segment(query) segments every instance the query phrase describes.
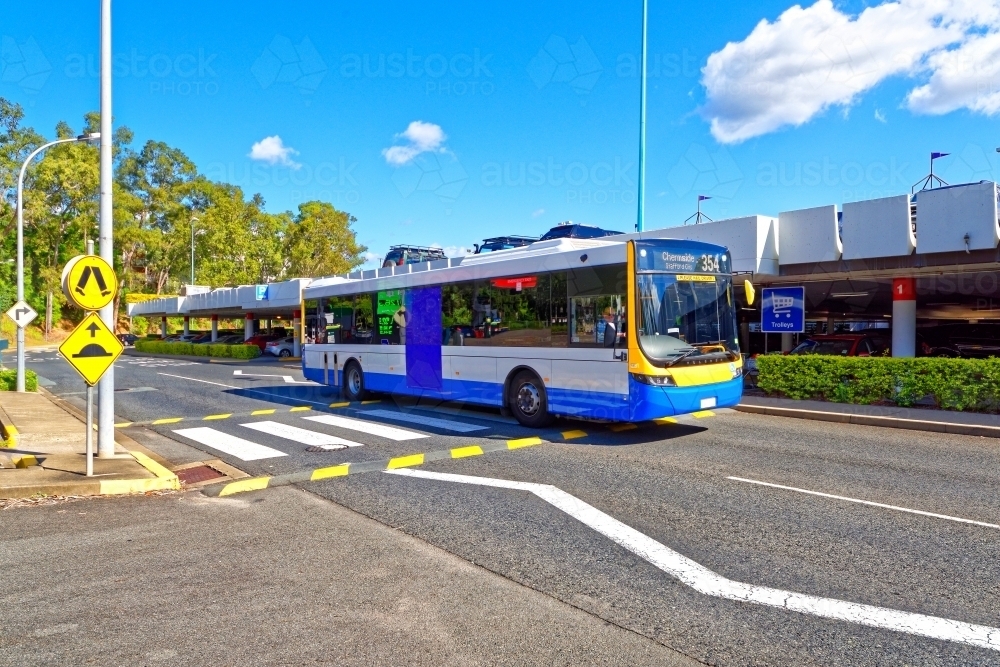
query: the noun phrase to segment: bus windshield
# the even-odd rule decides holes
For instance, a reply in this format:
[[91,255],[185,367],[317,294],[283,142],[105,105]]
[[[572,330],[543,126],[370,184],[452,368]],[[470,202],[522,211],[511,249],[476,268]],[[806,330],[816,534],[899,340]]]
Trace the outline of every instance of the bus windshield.
[[739,358],[739,350],[735,328],[735,303],[732,291],[732,278],[728,275],[653,273],[642,273],[637,276],[637,289],[639,301],[638,339],[643,353],[652,361],[663,362],[669,365],[708,360],[734,360]]

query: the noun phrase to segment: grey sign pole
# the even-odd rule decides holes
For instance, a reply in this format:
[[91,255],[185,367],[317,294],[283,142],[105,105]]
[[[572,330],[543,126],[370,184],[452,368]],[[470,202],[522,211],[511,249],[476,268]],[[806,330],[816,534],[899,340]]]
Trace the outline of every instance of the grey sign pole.
[[[112,147],[112,54],[111,31],[111,0],[101,0],[100,117],[101,129],[100,152],[99,254],[110,266],[114,267],[112,194],[113,188]],[[100,380],[98,386],[98,457],[103,458],[113,457],[115,452],[114,431],[114,366],[112,365]],[[114,320],[114,300],[100,311],[100,317],[113,333],[117,330]]]

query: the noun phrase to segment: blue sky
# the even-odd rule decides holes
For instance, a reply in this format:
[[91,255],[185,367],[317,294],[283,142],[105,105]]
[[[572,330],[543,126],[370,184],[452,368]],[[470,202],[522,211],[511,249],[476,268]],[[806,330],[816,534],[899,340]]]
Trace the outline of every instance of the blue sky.
[[[376,256],[399,241],[459,248],[493,234],[537,234],[566,219],[627,231],[634,225],[637,170],[639,0],[615,3],[383,3],[372,7],[303,1],[278,10],[273,2],[212,3],[177,0],[170,3],[116,3],[114,23],[116,121],[135,130],[137,141],[163,140],[184,150],[205,174],[263,194],[271,211],[288,210],[309,199],[324,199],[356,215],[358,236]],[[671,3],[650,1],[646,228],[677,226],[694,211],[697,194],[713,196],[703,209],[715,219],[901,194],[926,173],[929,151],[952,152],[936,169],[951,183],[996,177],[1000,75],[999,9],[990,2],[816,3],[795,10],[790,2]],[[50,136],[59,119],[79,126],[83,113],[98,108],[98,2],[36,0],[5,16],[0,95],[24,105],[30,125]]]

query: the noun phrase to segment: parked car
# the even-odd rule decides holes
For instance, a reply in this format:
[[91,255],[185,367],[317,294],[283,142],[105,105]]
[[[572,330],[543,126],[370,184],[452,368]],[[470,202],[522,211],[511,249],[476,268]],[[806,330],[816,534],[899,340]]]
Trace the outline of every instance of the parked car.
[[271,354],[280,358],[284,358],[291,357],[293,353],[293,349],[294,337],[290,336],[269,341],[265,344],[264,353]]
[[474,244],[474,254],[480,254],[484,252],[489,252],[524,247],[529,245],[539,240],[537,237],[509,236],[486,238],[481,244]]
[[918,352],[926,356],[945,357],[981,357],[1000,356],[1000,324],[982,323],[972,324],[962,323],[921,328],[918,333]]
[[244,342],[243,334],[232,334],[219,332],[216,341],[212,342],[210,333],[203,337],[201,337],[193,342],[197,344],[238,344]]
[[382,268],[396,265],[400,266],[408,264],[447,259],[443,249],[427,247],[402,245],[391,246],[382,263]]
[[276,340],[281,337],[276,334],[257,334],[246,340],[244,344],[251,345],[257,345],[263,354],[267,343]]
[[544,234],[539,240],[544,241],[555,239],[568,238],[591,239],[622,234],[622,232],[603,229],[593,226],[569,222],[565,222],[554,227]]
[[122,345],[126,346],[133,346],[139,337],[133,334],[127,333],[129,334],[118,334],[117,336]]
[[886,333],[851,333],[824,335],[815,335],[804,341],[794,348],[789,354],[816,354],[863,357],[888,355],[891,347],[891,336],[885,329]]

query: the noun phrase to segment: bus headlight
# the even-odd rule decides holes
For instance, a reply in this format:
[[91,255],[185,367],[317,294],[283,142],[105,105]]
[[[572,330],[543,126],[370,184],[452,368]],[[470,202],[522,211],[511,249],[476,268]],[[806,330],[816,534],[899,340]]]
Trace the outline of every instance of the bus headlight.
[[665,387],[668,386],[677,386],[672,377],[666,375],[660,376],[655,376],[640,374],[632,374],[632,376],[637,382],[648,385]]
[[731,363],[729,364],[732,375],[732,379],[740,378],[743,374],[743,370],[742,366],[737,367],[735,363]]

